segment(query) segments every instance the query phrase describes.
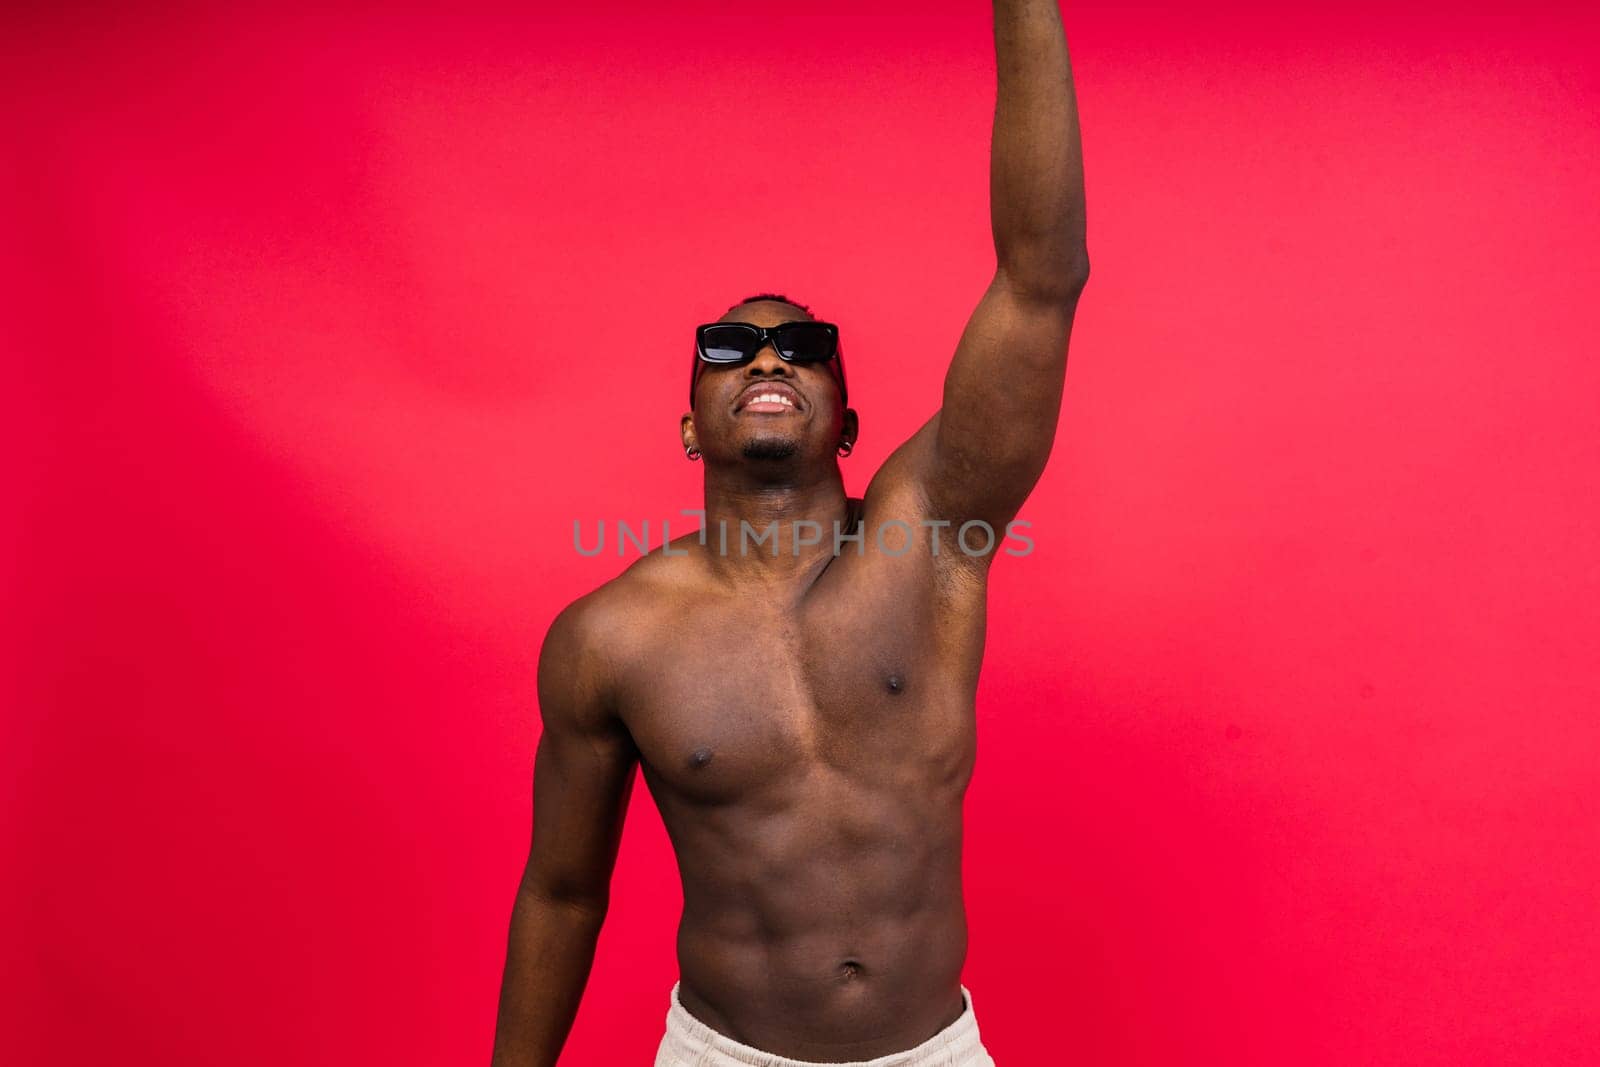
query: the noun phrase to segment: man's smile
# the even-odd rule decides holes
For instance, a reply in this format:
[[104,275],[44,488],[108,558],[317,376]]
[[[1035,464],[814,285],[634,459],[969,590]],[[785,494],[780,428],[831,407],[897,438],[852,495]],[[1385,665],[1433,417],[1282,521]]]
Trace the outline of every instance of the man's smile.
[[785,384],[774,382],[760,382],[747,387],[736,402],[734,410],[762,414],[783,414],[803,409],[803,404],[795,390]]

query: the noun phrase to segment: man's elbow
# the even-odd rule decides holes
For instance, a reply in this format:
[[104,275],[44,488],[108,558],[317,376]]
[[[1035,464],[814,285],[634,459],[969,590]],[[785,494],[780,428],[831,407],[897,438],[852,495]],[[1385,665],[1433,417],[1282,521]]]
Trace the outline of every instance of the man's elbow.
[[1069,265],[1066,275],[1069,289],[1074,300],[1080,295],[1086,285],[1090,272],[1090,266],[1086,243],[1079,242],[1070,257]]
[[609,911],[610,895],[608,881],[580,880],[566,878],[525,876],[518,886],[518,906],[599,922],[603,921]]
[[1067,307],[1075,305],[1087,283],[1090,267],[1086,244],[1080,242],[1059,253],[1008,266],[1002,265],[999,272],[1007,287],[1013,294],[1034,304]]

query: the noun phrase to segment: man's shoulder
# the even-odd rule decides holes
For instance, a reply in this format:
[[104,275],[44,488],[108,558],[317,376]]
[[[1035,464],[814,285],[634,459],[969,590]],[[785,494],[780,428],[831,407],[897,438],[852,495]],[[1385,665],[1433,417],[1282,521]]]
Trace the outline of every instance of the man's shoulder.
[[554,642],[584,645],[603,642],[624,654],[655,630],[697,590],[703,574],[694,562],[673,552],[665,555],[659,549],[634,561],[621,573],[567,605],[552,622],[546,646]]

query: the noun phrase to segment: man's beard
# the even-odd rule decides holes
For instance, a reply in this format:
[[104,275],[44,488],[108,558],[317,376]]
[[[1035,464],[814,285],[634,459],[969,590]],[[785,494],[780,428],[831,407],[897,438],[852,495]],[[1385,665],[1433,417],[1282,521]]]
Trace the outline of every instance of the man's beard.
[[798,446],[791,440],[772,438],[757,438],[746,443],[742,449],[743,458],[757,460],[783,460],[793,457],[798,451]]

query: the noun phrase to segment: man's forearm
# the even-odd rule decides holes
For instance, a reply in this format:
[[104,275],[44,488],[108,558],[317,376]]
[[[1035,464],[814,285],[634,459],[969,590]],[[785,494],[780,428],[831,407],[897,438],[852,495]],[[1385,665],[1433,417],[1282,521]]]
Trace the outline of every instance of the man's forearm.
[[606,914],[603,909],[565,904],[524,891],[520,892],[513,912],[493,1050],[492,1067],[554,1067],[574,1021],[593,962],[598,936]]
[[1056,0],[994,0],[994,21],[998,84],[991,158],[991,215],[999,271],[1012,289],[1048,298],[1073,298],[1082,287],[1088,268],[1085,241],[1083,171],[1078,116],[1067,49]]

